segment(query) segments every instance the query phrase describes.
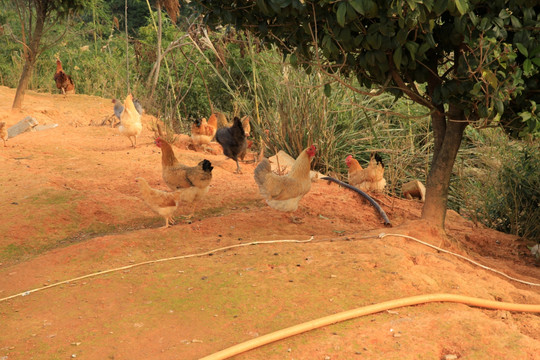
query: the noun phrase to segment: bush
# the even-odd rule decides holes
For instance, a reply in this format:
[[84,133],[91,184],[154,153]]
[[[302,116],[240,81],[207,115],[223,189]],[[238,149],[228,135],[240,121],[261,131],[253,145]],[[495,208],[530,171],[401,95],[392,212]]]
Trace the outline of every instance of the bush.
[[513,234],[533,241],[540,242],[540,179],[540,147],[533,142],[524,142],[510,141],[502,131],[497,129],[488,129],[481,132],[472,129],[467,132],[467,140],[464,144],[469,144],[469,149],[464,149],[460,155],[462,160],[457,168],[460,175],[457,180],[459,191],[455,198],[462,204],[460,211],[474,220],[500,231]]

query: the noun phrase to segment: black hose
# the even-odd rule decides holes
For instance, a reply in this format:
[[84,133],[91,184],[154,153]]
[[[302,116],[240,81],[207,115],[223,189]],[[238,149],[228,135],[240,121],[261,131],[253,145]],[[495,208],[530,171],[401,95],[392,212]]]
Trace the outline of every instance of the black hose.
[[328,180],[336,183],[340,185],[356,192],[368,200],[377,210],[383,219],[384,220],[384,224],[388,226],[392,226],[385,212],[376,201],[367,194],[364,192],[353,186],[336,179],[328,176],[327,176],[320,178],[323,180]]

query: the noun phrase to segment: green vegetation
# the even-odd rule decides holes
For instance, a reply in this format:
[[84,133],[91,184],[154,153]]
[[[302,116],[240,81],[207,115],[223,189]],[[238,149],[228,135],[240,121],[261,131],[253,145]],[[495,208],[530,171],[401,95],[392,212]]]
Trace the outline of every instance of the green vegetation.
[[[162,14],[162,41],[163,59],[154,94],[148,84],[156,58],[156,8],[150,12],[146,1],[130,0],[127,17],[129,38],[128,52],[129,72],[126,68],[126,50],[124,1],[92,0],[88,6],[62,21],[57,21],[42,39],[46,45],[37,58],[28,88],[44,92],[57,92],[53,79],[56,56],[61,59],[66,72],[74,78],[77,93],[123,99],[129,87],[148,112],[159,116],[178,132],[188,132],[192,119],[208,115],[213,111],[224,111],[228,116],[249,114],[253,120],[254,148],[265,146],[268,155],[282,149],[295,156],[311,141],[318,145],[317,169],[342,179],[346,176],[345,157],[352,153],[364,166],[372,150],[380,151],[386,166],[389,193],[400,195],[401,183],[417,178],[425,183],[436,146],[429,110],[394,92],[373,97],[365,77],[346,77],[318,72],[301,61],[300,53],[289,57],[294,66],[285,61],[277,46],[271,46],[250,35],[227,26],[207,33],[194,8],[182,5],[177,22],[173,23],[166,13]],[[489,226],[535,240],[540,239],[538,226],[539,180],[538,162],[540,150],[534,140],[538,133],[537,111],[533,101],[521,101],[522,111],[514,111],[518,97],[503,98],[502,108],[496,95],[511,88],[522,93],[537,81],[540,52],[535,39],[525,33],[525,29],[514,36],[514,43],[505,43],[503,34],[491,34],[498,41],[471,45],[470,61],[483,45],[493,60],[503,57],[509,70],[500,74],[488,68],[461,91],[477,96],[472,107],[480,111],[481,104],[486,104],[487,117],[483,116],[466,129],[449,185],[448,204],[450,208]],[[0,35],[0,84],[16,88],[25,63],[23,47],[13,39],[22,36],[14,2],[0,0],[5,11],[0,16],[3,31]],[[416,43],[408,37],[401,55],[394,53],[391,63],[374,53],[364,54],[366,59],[357,61],[364,68],[374,67],[369,56],[375,56],[377,64],[396,65],[403,71],[412,71],[419,84],[418,91],[428,91],[420,77],[426,72],[413,67],[413,57],[426,57],[434,51],[429,33],[423,33]],[[492,18],[489,29],[501,32],[533,20],[528,12],[519,10],[508,16],[504,13]],[[336,2],[331,6],[332,26],[346,29],[358,19],[346,3]],[[463,17],[464,9],[449,9],[447,15],[464,22],[462,34],[472,23],[483,24],[484,20],[468,1],[461,1],[469,11]],[[327,48],[322,49],[323,55],[333,58],[335,47],[347,45],[345,29],[326,40],[327,30],[319,36]],[[429,1],[398,1],[396,6],[417,6],[408,13],[431,19],[433,8],[429,11]],[[530,133],[530,139],[523,141],[511,140],[500,128],[481,130],[488,118],[494,126],[509,123],[514,124],[512,135]],[[431,95],[450,101],[456,97],[450,80],[440,92]],[[391,35],[381,29],[362,41],[376,45]],[[516,60],[521,65],[522,79],[514,66]],[[411,19],[397,17],[397,26]],[[372,73],[374,82],[384,68]],[[485,84],[486,88],[479,89],[475,83]],[[444,2],[450,8],[455,2]],[[468,101],[460,94],[459,101]]]

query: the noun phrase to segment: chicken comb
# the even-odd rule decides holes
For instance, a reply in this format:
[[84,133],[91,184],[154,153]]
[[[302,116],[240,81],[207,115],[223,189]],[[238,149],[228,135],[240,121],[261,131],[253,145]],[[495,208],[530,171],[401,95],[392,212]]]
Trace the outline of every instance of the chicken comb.
[[315,145],[311,145],[307,150],[307,152],[311,158],[312,157],[315,156],[316,152],[316,147]]

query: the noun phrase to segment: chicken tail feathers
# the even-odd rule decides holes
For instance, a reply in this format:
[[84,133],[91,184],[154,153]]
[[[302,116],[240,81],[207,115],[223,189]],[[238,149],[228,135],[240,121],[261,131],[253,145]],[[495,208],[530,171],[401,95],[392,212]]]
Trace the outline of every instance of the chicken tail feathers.
[[374,158],[377,164],[380,164],[384,169],[384,164],[381,156],[376,152],[375,152],[371,154],[372,158]]
[[135,108],[137,112],[141,115],[143,114],[143,110],[142,105],[138,99],[134,99],[133,102]]
[[202,160],[204,161],[201,161],[203,171],[208,172],[212,172],[213,168],[210,161],[206,159]]
[[267,174],[271,172],[271,168],[269,160],[265,157],[257,166],[254,171],[254,178],[259,187],[263,186]]

